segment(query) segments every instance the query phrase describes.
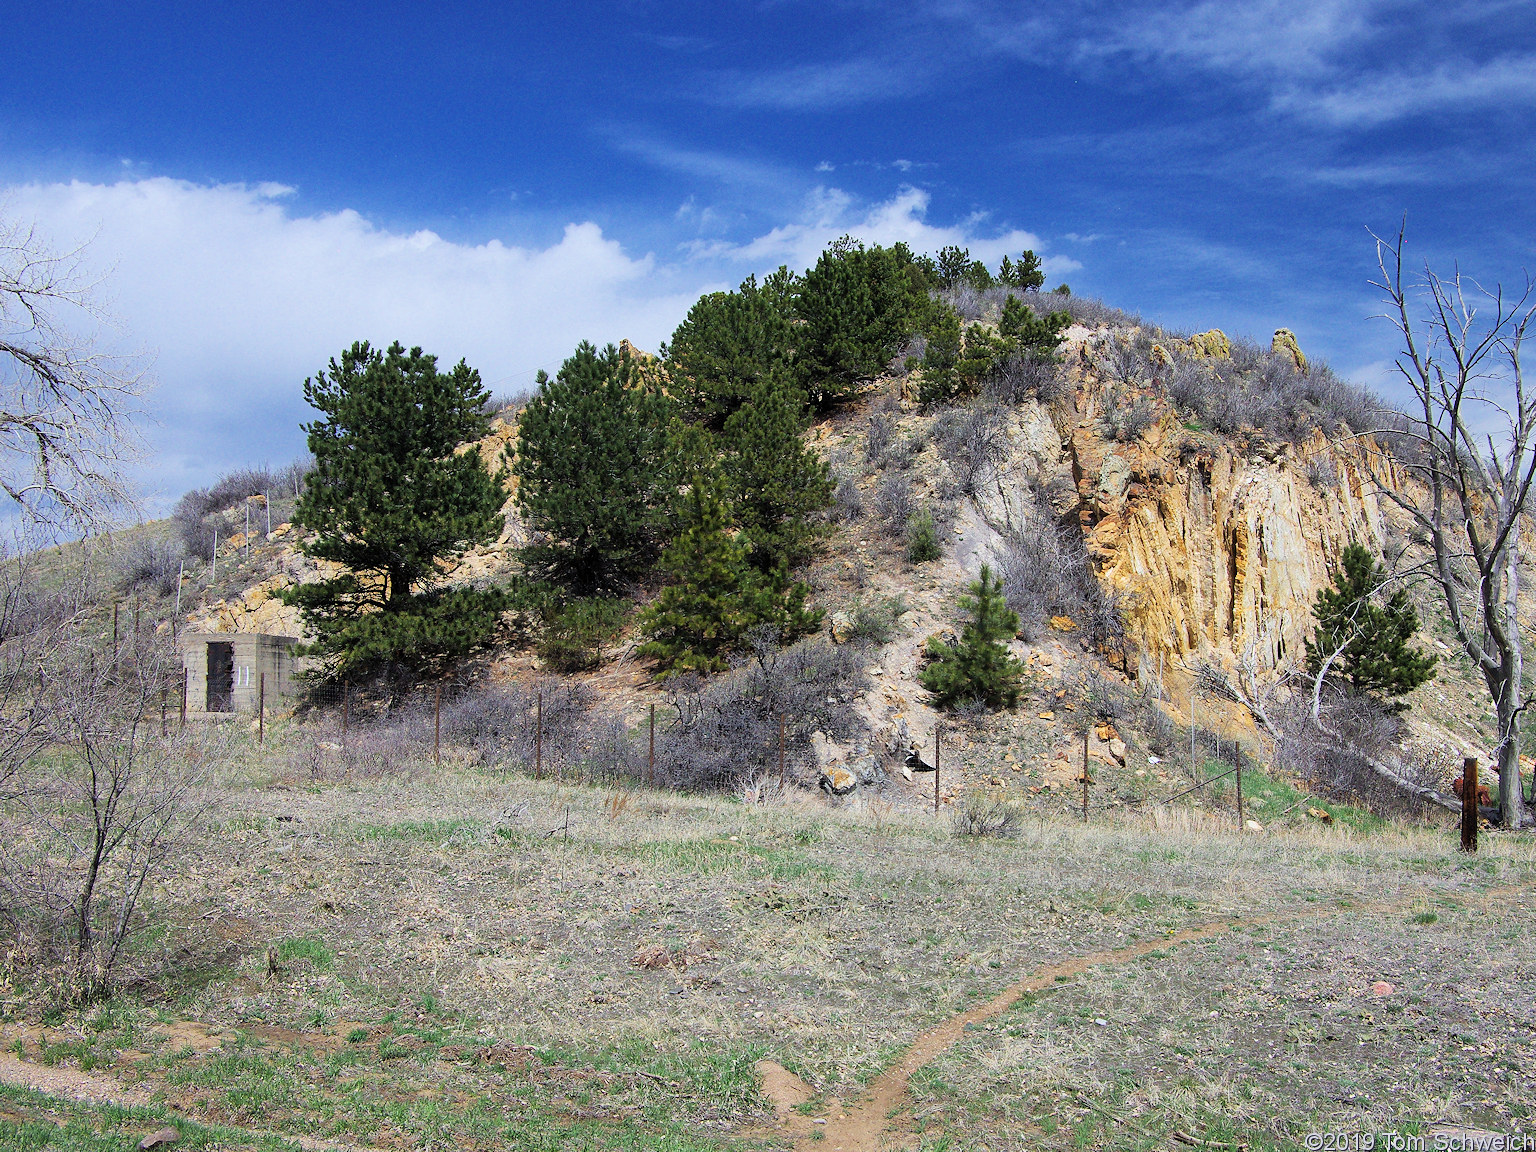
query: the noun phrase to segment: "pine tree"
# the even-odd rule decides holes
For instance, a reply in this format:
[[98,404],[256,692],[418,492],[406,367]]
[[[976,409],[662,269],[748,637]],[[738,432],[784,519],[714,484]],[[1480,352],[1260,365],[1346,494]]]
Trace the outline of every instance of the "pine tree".
[[1016,265],[1006,255],[1003,259],[998,277],[1000,283],[1029,291],[1038,291],[1043,285],[1045,277],[1040,265],[1040,261],[1034,250],[1025,250]]
[[691,417],[717,426],[774,375],[782,375],[793,358],[793,298],[798,279],[783,266],[759,284],[752,275],[736,291],[711,293],[700,298],[671,338],[667,359],[674,387]]
[[[1409,645],[1420,624],[1404,588],[1399,587],[1382,604],[1379,592],[1388,577],[1369,549],[1356,543],[1345,547],[1340,566],[1333,573],[1333,587],[1320,589],[1312,610],[1317,624],[1314,636],[1306,642],[1308,668],[1315,677],[1329,658],[1328,676],[1347,683],[1354,691],[1387,696],[1401,696],[1433,678],[1436,657],[1424,655]],[[1407,709],[1401,702],[1388,706],[1397,713]]]
[[999,334],[1006,353],[1050,357],[1054,357],[1067,329],[1072,323],[1070,313],[1054,312],[1039,317],[1017,297],[1010,294],[1005,301],[999,325]]
[[538,392],[521,416],[514,469],[519,481],[518,504],[528,525],[539,537],[522,553],[530,570],[584,594],[617,589],[646,570],[654,558],[663,527],[666,500],[662,460],[670,404],[645,376],[632,354],[609,345],[601,353],[584,341],[551,381],[541,373]]
[[795,361],[795,378],[813,406],[821,410],[851,394],[863,383],[881,374],[928,312],[929,302],[924,287],[925,275],[905,245],[867,247],[847,235],[830,245],[799,283],[795,298],[797,351]]
[[958,603],[972,615],[955,645],[930,638],[926,650],[931,662],[922,670],[920,681],[934,696],[937,707],[948,708],[973,700],[994,709],[1015,706],[1022,687],[1023,663],[1009,654],[1004,642],[1018,631],[1018,615],[1007,608],[1000,578],[994,576],[989,566],[982,566],[979,580],[973,583]]
[[360,341],[304,385],[305,399],[324,417],[304,426],[315,462],[293,518],[309,534],[300,546],[305,555],[344,566],[345,571],[334,578],[286,590],[284,601],[298,606],[315,639],[308,649],[334,675],[366,674],[393,663],[416,669],[452,662],[490,638],[505,600],[498,590],[433,588],[439,562],[494,539],[502,530],[503,476],[491,476],[477,452],[456,450],[488,433],[487,396],[477,373],[462,362],[446,373],[437,371],[435,357],[394,343],[383,353]]
[[735,515],[743,529],[751,563],[764,573],[803,562],[815,533],[809,517],[830,503],[832,487],[828,465],[802,443],[801,434],[805,427],[805,404],[799,393],[777,378],[760,385],[752,399],[726,422],[722,442],[726,451],[721,465],[731,485]]
[[688,671],[707,673],[725,668],[727,655],[753,627],[764,624],[774,627],[781,640],[816,629],[821,615],[806,608],[807,587],[790,579],[784,566],[764,575],[750,566],[745,542],[733,535],[721,478],[702,474],[694,477],[685,500],[683,529],[663,553],[659,567],[673,580],[641,615],[638,630],[651,638],[637,649],[638,655],[656,658],[664,678]]

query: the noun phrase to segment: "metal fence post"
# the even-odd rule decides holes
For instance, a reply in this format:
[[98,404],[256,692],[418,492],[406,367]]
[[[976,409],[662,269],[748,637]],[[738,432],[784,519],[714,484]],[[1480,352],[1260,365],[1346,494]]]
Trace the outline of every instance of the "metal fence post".
[[935,815],[939,815],[940,805],[940,726],[936,723],[934,731],[934,742],[935,746],[934,757],[934,807]]
[[265,671],[259,673],[258,714],[258,745],[264,744],[265,696]]
[[535,779],[542,779],[542,689],[539,688],[536,699],[536,748]]
[[782,711],[779,716],[778,749],[778,762],[781,793],[785,790],[787,783],[785,752],[786,719]]
[[1082,786],[1082,819],[1086,823],[1088,819],[1090,778],[1089,773],[1089,731],[1085,727],[1083,735]]
[[441,761],[440,743],[441,725],[441,685],[434,685],[434,754],[435,764],[440,767]]

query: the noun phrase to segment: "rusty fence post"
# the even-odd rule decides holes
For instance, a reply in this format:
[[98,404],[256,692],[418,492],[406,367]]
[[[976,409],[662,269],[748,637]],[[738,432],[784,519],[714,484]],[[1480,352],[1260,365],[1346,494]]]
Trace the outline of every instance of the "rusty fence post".
[[184,730],[186,726],[191,669],[184,669],[184,673],[181,686],[179,716],[179,727]]
[[440,767],[441,761],[440,743],[441,727],[441,684],[434,685],[434,756],[435,764]]
[[940,725],[936,722],[934,732],[934,810],[937,817],[940,810]]
[[1234,741],[1235,761],[1235,769],[1234,774],[1235,784],[1237,828],[1240,833],[1245,830],[1245,824],[1243,806],[1242,779],[1242,769],[1241,762],[1242,752],[1241,748],[1236,746]]
[[342,725],[342,746],[344,752],[349,724],[350,683],[344,680],[342,699],[343,706]]
[[264,744],[265,696],[265,671],[259,673],[258,716],[258,745]]
[[1089,731],[1085,727],[1083,736],[1082,783],[1082,819],[1086,823],[1088,819],[1090,778],[1089,773]]
[[649,720],[649,741],[647,775],[649,787],[654,788],[656,784],[655,763],[655,737],[656,715],[655,703],[651,703],[650,707]]
[[1460,850],[1474,854],[1477,850],[1478,824],[1478,760],[1474,757],[1465,757],[1462,778],[1461,797]]
[[786,723],[784,714],[781,712],[779,716],[778,747],[778,763],[781,794],[785,791],[787,784],[785,757],[785,735]]
[[163,739],[168,735],[168,688],[162,686],[160,697],[160,734]]
[[536,746],[535,779],[542,779],[542,689],[538,690],[536,701]]

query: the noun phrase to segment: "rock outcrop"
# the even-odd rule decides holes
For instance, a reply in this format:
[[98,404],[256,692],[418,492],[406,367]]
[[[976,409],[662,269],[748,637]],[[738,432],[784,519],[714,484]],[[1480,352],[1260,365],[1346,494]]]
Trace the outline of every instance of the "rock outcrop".
[[1011,424],[1011,452],[993,480],[976,493],[976,509],[990,534],[976,532],[964,564],[973,569],[998,557],[1005,533],[1027,526],[1038,492],[1048,495],[1053,513],[1078,523],[1098,576],[1120,599],[1127,632],[1123,655],[1126,672],[1143,678],[1186,671],[1200,658],[1228,665],[1242,658],[1270,668],[1300,647],[1310,628],[1312,605],[1346,543],[1358,540],[1379,551],[1386,541],[1383,511],[1365,467],[1371,443],[1331,442],[1320,433],[1302,445],[1270,443],[1256,433],[1245,439],[1219,437],[1186,429],[1169,412],[1131,443],[1106,439],[1097,420],[1098,393],[1090,383],[1079,393],[1075,424],[1057,430],[1046,410],[1032,403],[1022,406]]

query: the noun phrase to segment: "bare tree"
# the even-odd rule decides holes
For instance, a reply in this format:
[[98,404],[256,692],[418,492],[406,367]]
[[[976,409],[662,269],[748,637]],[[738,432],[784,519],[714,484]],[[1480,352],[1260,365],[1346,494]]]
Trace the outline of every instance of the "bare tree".
[[127,943],[144,921],[141,910],[145,889],[168,858],[194,811],[197,781],[194,760],[177,735],[162,735],[162,707],[177,663],[174,654],[153,635],[133,635],[117,653],[91,651],[83,641],[65,644],[53,657],[35,666],[35,675],[52,706],[50,755],[32,771],[30,784],[10,806],[0,846],[0,886],[4,912],[16,928],[40,937],[46,954],[61,963],[64,997],[78,1003],[108,995]]
[[[1428,541],[1431,554],[1420,570],[1437,588],[1461,647],[1483,677],[1497,717],[1500,820],[1508,828],[1524,823],[1519,757],[1521,717],[1533,698],[1523,693],[1523,644],[1516,611],[1520,580],[1520,531],[1536,471],[1536,397],[1524,387],[1521,345],[1536,314],[1531,278],[1518,298],[1506,298],[1501,286],[1487,291],[1457,270],[1446,280],[1426,265],[1421,275],[1405,273],[1401,228],[1394,241],[1376,237],[1381,280],[1371,282],[1385,293],[1390,319],[1402,336],[1402,349],[1395,364],[1415,396],[1404,427],[1392,429],[1405,450],[1371,458],[1378,492],[1410,516]],[[1403,468],[1413,483],[1399,484],[1390,471]]]
[[51,252],[33,229],[0,221],[0,488],[29,522],[88,533],[100,531],[132,503],[123,468],[137,453],[139,442],[132,423],[145,382],[129,361],[94,350],[90,340],[66,327],[65,316],[93,326],[105,319],[94,304],[80,249],[62,255]]

